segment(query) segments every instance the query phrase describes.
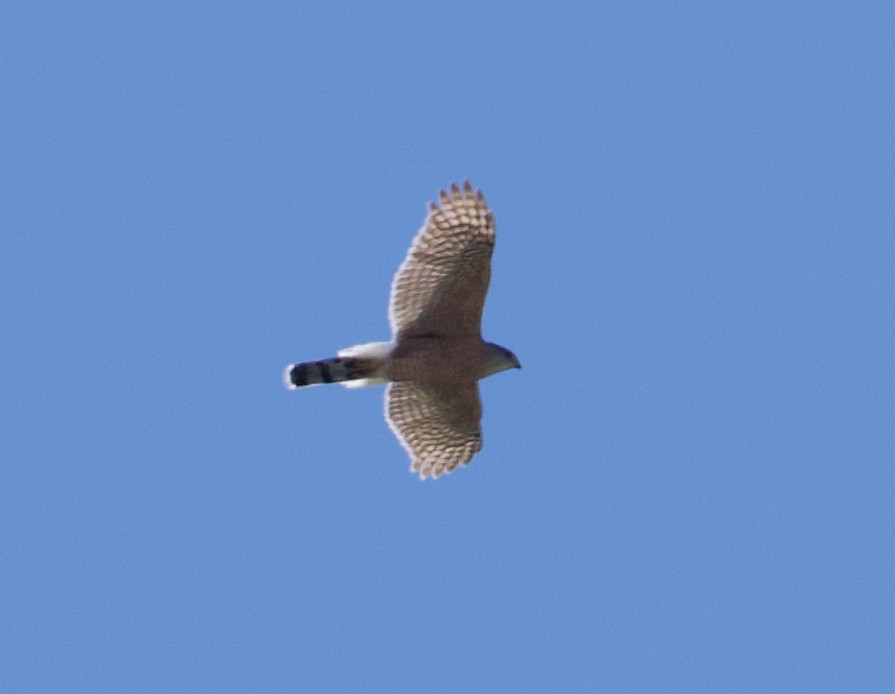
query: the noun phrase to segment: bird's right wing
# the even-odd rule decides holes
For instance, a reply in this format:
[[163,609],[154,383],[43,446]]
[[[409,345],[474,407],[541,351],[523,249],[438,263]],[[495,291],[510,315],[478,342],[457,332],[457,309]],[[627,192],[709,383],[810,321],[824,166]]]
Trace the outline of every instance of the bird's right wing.
[[440,207],[430,202],[428,215],[392,282],[389,310],[389,320],[395,337],[437,334],[447,336],[480,335],[481,317],[490,278],[490,263],[495,237],[494,219],[480,190],[475,192],[467,180],[462,189],[453,183],[450,192],[440,191]]

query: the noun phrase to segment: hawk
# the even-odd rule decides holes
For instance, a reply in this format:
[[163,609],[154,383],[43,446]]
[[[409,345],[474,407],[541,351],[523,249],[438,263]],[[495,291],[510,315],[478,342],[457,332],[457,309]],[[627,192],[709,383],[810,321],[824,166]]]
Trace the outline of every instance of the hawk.
[[462,189],[453,183],[448,191],[440,191],[439,204],[429,203],[428,214],[392,282],[389,311],[392,340],[359,345],[339,351],[337,357],[287,366],[284,381],[289,389],[339,381],[350,388],[388,382],[385,400],[386,420],[411,459],[411,471],[433,479],[467,464],[482,449],[481,420],[482,409],[477,380],[511,368],[521,368],[518,359],[510,350],[481,339],[481,316],[490,278],[490,262],[495,240],[494,218],[481,191],[466,181]]

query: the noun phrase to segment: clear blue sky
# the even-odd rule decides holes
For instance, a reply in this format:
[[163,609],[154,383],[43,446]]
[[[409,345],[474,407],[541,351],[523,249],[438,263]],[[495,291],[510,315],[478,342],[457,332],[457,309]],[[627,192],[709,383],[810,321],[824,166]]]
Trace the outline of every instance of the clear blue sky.
[[[895,11],[890,3],[666,2],[554,3],[195,3],[19,3],[6,8],[0,32],[0,234],[0,472],[0,689],[5,692],[895,692],[895,396]],[[382,389],[284,391],[280,373],[287,362],[325,357],[350,344],[388,338],[385,305],[392,276],[438,188],[467,177],[484,190],[498,217],[498,241],[483,333],[517,352],[525,368],[483,381],[485,449],[469,468],[435,482],[418,482],[382,418]]]

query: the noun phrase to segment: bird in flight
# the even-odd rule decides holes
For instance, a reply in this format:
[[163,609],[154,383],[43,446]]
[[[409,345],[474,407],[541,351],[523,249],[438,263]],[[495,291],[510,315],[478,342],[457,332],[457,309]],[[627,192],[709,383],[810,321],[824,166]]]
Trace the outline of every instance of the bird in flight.
[[385,399],[386,421],[411,458],[411,470],[422,478],[436,478],[468,464],[482,448],[481,419],[482,409],[477,380],[511,368],[521,368],[518,359],[510,350],[481,339],[481,316],[490,278],[490,262],[495,240],[494,217],[482,193],[466,181],[462,189],[453,183],[448,191],[440,191],[438,204],[429,202],[428,214],[392,282],[389,309],[392,341],[362,344],[339,351],[337,357],[287,366],[284,379],[288,389],[337,382],[349,387],[388,383]]

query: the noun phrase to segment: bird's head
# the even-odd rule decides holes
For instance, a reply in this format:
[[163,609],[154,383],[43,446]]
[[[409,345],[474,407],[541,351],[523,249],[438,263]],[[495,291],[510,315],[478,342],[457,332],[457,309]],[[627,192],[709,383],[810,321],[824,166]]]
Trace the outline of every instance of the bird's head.
[[521,364],[515,354],[508,349],[499,345],[492,343],[486,343],[487,351],[486,371],[485,376],[491,375],[495,373],[513,368],[521,368]]

